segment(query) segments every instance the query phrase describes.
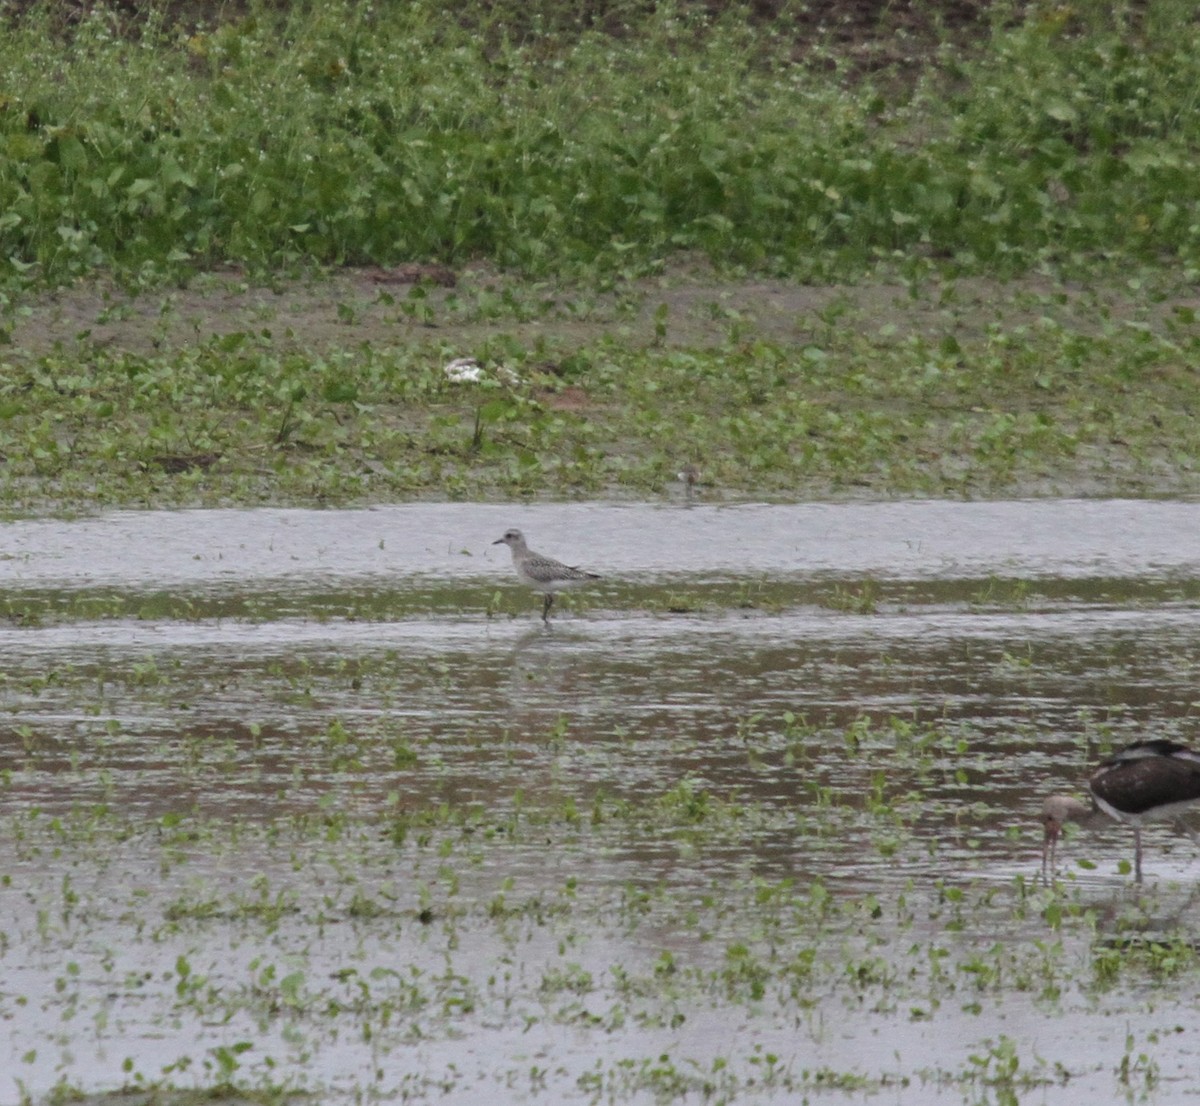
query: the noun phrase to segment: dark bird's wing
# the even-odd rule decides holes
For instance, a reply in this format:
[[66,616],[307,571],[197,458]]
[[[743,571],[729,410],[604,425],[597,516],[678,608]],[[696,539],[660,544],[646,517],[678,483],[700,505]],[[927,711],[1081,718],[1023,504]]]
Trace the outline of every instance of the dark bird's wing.
[[1123,814],[1141,816],[1157,813],[1165,817],[1175,814],[1188,804],[1200,801],[1200,756],[1184,747],[1164,739],[1130,745],[1104,762],[1089,779],[1089,788],[1098,801]]

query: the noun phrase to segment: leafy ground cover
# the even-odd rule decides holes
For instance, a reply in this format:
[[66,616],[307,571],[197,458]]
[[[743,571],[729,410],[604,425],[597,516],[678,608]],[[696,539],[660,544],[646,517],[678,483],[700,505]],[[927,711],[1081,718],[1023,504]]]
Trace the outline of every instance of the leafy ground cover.
[[1200,35],[1190,4],[1159,0],[1137,10],[995,7],[975,28],[983,44],[967,51],[950,35],[912,44],[923,52],[920,69],[862,71],[861,54],[809,25],[755,21],[739,6],[714,14],[687,6],[619,10],[600,28],[480,6],[448,18],[442,5],[373,6],[352,2],[250,10],[187,28],[159,13],[132,20],[100,5],[57,34],[50,5],[13,21],[0,56],[7,94],[0,119],[0,254],[9,268],[57,282],[104,265],[138,281],[231,259],[274,272],[289,265],[487,260],[525,274],[642,272],[681,250],[696,250],[723,265],[747,265],[805,279],[840,279],[885,260],[935,258],[959,266],[1020,273],[1039,261],[1091,269],[1096,257],[1197,260],[1199,184],[1191,168],[1197,137]]
[[[358,274],[274,293],[229,280],[136,299],[60,292],[17,322],[0,384],[0,500],[17,511],[57,505],[366,502],[433,494],[477,498],[560,495],[655,496],[670,490],[683,464],[699,464],[706,495],[802,496],[1188,493],[1196,489],[1196,369],[1199,333],[1190,289],[1108,290],[970,280],[815,289],[774,282],[662,281],[602,297],[468,274],[455,290],[396,289]],[[444,366],[466,354],[483,366],[479,382],[455,382]]]
[[[14,13],[0,51],[0,257],[5,349],[0,387],[0,500],[13,509],[116,503],[351,501],[423,494],[492,496],[656,493],[689,461],[720,490],[775,495],[1194,491],[1196,176],[1197,22],[1173,0],[1126,10],[946,9],[942,27],[867,7],[760,10],[588,8],[582,17],[469,7],[450,20],[429,5],[242,7],[199,21],[176,9],[89,8],[67,23],[52,5]],[[480,360],[485,379],[468,387],[446,379],[442,366],[459,355]]]

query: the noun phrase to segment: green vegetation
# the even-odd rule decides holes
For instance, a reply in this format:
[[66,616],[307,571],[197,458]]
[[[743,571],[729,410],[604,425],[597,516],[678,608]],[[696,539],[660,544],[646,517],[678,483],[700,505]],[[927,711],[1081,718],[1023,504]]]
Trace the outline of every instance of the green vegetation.
[[[435,490],[452,498],[563,494],[659,494],[673,483],[683,458],[702,458],[705,483],[722,491],[764,494],[981,494],[1109,490],[1130,493],[1195,490],[1197,449],[1194,402],[1200,331],[1192,315],[1173,315],[1152,325],[1134,318],[1056,321],[1052,301],[1041,305],[1047,314],[1027,323],[1029,307],[1009,301],[1013,319],[970,334],[974,309],[947,307],[920,332],[874,325],[864,309],[840,308],[835,321],[805,320],[812,328],[801,342],[726,339],[704,350],[603,337],[582,344],[500,335],[478,339],[473,350],[491,373],[480,384],[454,384],[442,370],[452,351],[426,340],[303,352],[275,335],[238,331],[160,353],[136,352],[80,340],[37,356],[10,350],[0,382],[0,501],[12,508],[101,503],[343,502],[400,498]],[[462,310],[457,301],[436,311],[439,320]],[[399,341],[404,327],[397,323],[384,340]]]
[[[687,459],[701,462],[705,483],[725,491],[796,495],[1195,491],[1197,322],[1190,290],[1200,269],[1200,181],[1191,169],[1200,134],[1200,29],[1181,0],[1155,0],[1136,9],[992,7],[989,24],[908,35],[879,16],[870,68],[796,8],[765,21],[733,7],[715,17],[689,5],[528,14],[517,7],[332,4],[232,8],[206,22],[95,6],[67,26],[54,4],[24,7],[0,42],[0,328],[9,341],[0,378],[0,501],[11,508],[104,504],[378,500],[432,492],[454,496],[659,493]],[[454,290],[329,280],[338,267],[441,263],[458,275]],[[480,386],[452,384],[443,363],[469,353],[493,374]],[[315,273],[305,312],[287,316],[281,298]],[[794,282],[843,282],[830,296]]]
[[600,28],[479,4],[448,15],[444,5],[343,3],[262,6],[195,28],[155,14],[132,23],[102,5],[57,34],[48,4],[15,19],[0,54],[3,83],[0,258],[55,282],[105,266],[131,279],[230,260],[272,270],[300,263],[348,264],[481,258],[531,274],[642,270],[681,250],[810,279],[858,275],[881,259],[934,257],[1013,273],[1041,261],[1090,265],[1099,257],[1200,260],[1200,185],[1191,169],[1200,132],[1200,33],[1184,0],[1153,0],[1142,9],[998,8],[984,46],[968,53],[951,40],[928,43],[920,76],[905,83],[886,68],[868,77],[786,14],[764,25],[738,5],[714,19],[698,5],[617,12]]

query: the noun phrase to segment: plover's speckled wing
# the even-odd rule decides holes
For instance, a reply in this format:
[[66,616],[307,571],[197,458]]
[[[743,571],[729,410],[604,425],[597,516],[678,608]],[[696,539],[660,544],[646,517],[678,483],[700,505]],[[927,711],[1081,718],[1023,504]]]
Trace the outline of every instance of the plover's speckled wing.
[[573,566],[568,566],[554,559],[530,551],[515,563],[519,574],[532,586],[545,587],[563,587],[601,578],[597,574]]

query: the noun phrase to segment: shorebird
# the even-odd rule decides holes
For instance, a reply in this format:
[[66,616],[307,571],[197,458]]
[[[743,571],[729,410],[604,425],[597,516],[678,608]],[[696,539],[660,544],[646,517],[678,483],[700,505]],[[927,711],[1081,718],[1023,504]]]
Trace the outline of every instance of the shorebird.
[[1170,740],[1153,739],[1133,743],[1102,762],[1086,781],[1093,801],[1091,806],[1070,795],[1052,795],[1044,801],[1042,815],[1044,829],[1043,872],[1054,867],[1055,847],[1064,823],[1070,821],[1090,829],[1107,817],[1133,827],[1135,838],[1135,882],[1142,883],[1142,857],[1141,826],[1149,821],[1178,819],[1188,808],[1200,801],[1200,754]]
[[599,575],[563,563],[530,550],[520,529],[510,529],[492,544],[507,544],[511,550],[514,569],[522,582],[544,596],[542,620],[549,625],[549,614],[556,592],[600,579]]

